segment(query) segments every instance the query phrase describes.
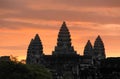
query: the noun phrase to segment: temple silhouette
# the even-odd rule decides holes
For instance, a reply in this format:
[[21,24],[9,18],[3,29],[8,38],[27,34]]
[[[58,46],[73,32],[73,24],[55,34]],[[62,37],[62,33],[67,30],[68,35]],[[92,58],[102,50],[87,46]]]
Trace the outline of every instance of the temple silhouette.
[[[53,79],[96,79],[96,73],[96,69],[100,63],[101,60],[106,59],[104,44],[99,34],[95,41],[93,47],[90,41],[89,39],[84,48],[84,50],[83,55],[79,55],[74,49],[74,46],[72,46],[71,37],[69,30],[65,22],[63,22],[59,31],[57,40],[57,44],[54,49],[54,51],[50,52],[53,54],[49,55],[45,55],[44,50],[43,52],[43,47],[42,42],[38,34],[36,34],[34,39],[32,39],[28,47],[26,61],[27,64],[39,64],[44,66],[49,69],[51,73],[52,71]],[[95,71],[95,72],[87,75],[83,75],[83,70],[87,69],[89,68],[91,70]],[[70,75],[66,78],[65,78],[66,76],[64,75]]]

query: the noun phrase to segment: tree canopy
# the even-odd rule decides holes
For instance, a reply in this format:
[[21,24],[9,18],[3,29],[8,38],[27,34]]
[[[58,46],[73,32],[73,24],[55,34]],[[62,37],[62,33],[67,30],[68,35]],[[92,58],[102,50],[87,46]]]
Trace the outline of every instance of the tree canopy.
[[28,65],[16,62],[10,61],[0,61],[0,79],[51,79],[51,74],[48,69],[44,68],[43,66],[35,65]]

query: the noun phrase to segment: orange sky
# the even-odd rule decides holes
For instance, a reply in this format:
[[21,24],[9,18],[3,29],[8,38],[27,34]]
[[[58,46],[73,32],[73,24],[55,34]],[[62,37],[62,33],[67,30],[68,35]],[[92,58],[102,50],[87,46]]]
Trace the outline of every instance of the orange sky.
[[106,53],[107,57],[120,57],[120,49],[119,51],[120,43],[120,1],[118,0],[68,0],[0,0],[0,56],[5,55],[10,55],[17,56],[21,59],[25,59],[28,46],[30,41],[35,35],[37,33],[39,34],[43,44],[45,54],[49,54],[53,51],[57,41],[57,35],[63,21],[66,21],[68,27],[70,31],[72,39],[72,44],[77,52],[77,53],[82,55],[83,53],[84,47],[88,39],[89,41],[90,39],[93,45],[95,40],[97,36],[97,35],[101,35],[102,38],[105,45]]

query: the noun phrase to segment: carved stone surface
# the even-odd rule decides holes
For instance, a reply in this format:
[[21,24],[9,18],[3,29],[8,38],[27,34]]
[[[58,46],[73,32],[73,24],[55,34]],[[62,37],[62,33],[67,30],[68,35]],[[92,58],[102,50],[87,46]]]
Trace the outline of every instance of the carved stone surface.
[[84,55],[87,56],[93,56],[93,48],[91,43],[89,39],[84,49]]
[[64,21],[60,29],[58,36],[57,42],[57,46],[55,46],[55,49],[52,54],[55,55],[65,55],[76,54],[76,50],[75,52],[73,46],[71,46],[71,36],[69,31],[65,22]]
[[26,63],[29,64],[35,64],[40,63],[40,60],[42,59],[40,59],[43,54],[43,48],[40,38],[38,34],[36,34],[35,38],[31,40],[30,45],[29,43],[27,54]]
[[105,59],[106,58],[105,51],[104,44],[100,36],[98,36],[95,41],[94,44],[94,58],[100,60],[101,59]]

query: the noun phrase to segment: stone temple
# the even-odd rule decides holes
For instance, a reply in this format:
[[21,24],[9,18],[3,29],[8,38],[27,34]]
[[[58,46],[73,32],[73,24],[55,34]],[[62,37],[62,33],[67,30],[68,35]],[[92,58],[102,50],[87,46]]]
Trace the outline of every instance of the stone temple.
[[43,48],[42,41],[41,41],[39,36],[37,33],[34,39],[32,39],[28,47],[26,61],[27,64],[35,64],[42,65],[49,69],[52,73],[53,77],[53,79],[95,79],[96,75],[96,73],[91,73],[87,75],[83,75],[83,70],[90,68],[90,69],[95,71],[96,68],[99,63],[99,61],[106,58],[104,44],[99,34],[95,41],[94,45],[93,47],[89,39],[87,43],[85,46],[84,51],[84,55],[80,55],[75,51],[73,45],[72,47],[71,36],[69,30],[65,22],[63,22],[59,31],[57,41],[57,45],[55,47],[54,51],[52,51],[52,55],[45,55],[44,51],[43,53]]

